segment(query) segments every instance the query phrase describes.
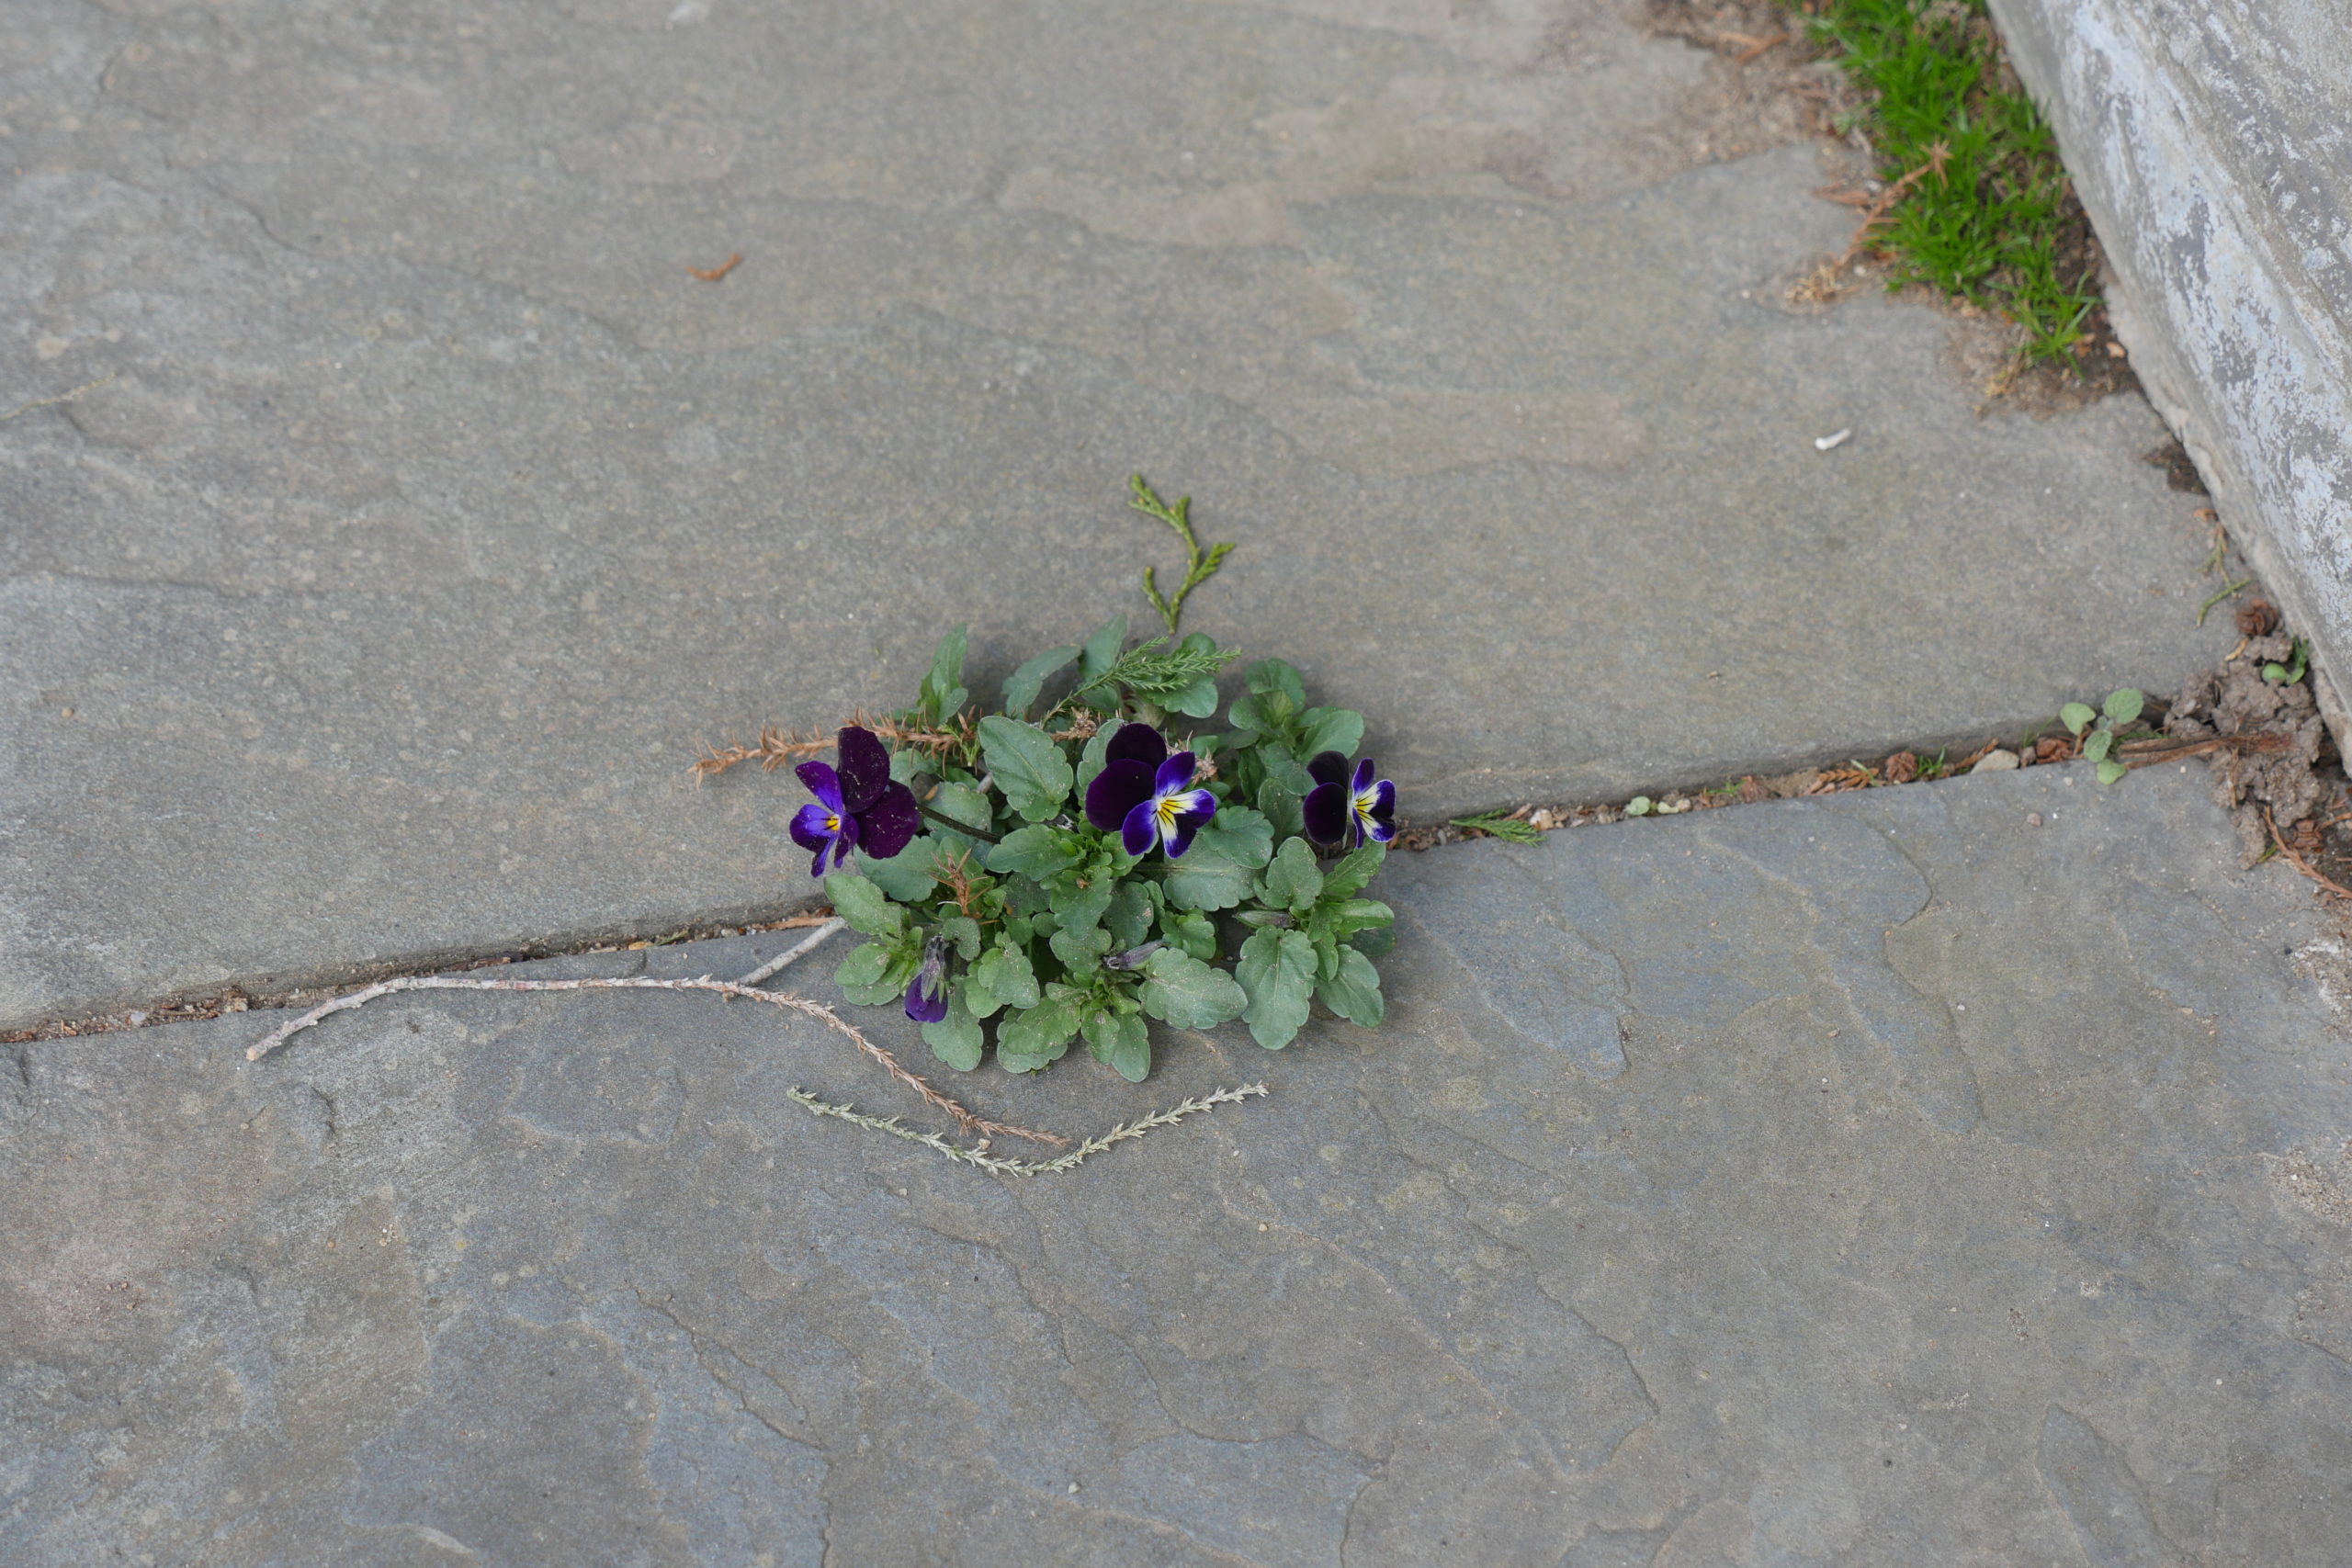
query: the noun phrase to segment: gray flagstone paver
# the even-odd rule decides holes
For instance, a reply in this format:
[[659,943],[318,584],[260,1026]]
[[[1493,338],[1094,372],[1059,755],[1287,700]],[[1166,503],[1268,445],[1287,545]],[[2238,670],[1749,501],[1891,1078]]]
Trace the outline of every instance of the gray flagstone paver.
[[[2054,768],[1555,834],[1539,849],[1484,843],[1398,859],[1381,884],[1404,914],[1383,1032],[1323,1023],[1276,1056],[1233,1031],[1176,1042],[1141,1087],[1076,1059],[1033,1081],[986,1072],[953,1084],[981,1109],[1076,1132],[1261,1076],[1273,1090],[1028,1184],[990,1178],[791,1104],[792,1086],[895,1113],[914,1108],[837,1038],[765,1008],[661,995],[404,995],[332,1021],[256,1066],[243,1059],[271,1013],[11,1048],[0,1105],[0,1558],[13,1564],[745,1563],[1423,1564],[2332,1563],[2352,1522],[2352,1173],[2344,940],[2280,865],[2241,872],[2199,775],[2155,769],[2110,792]],[[548,962],[535,974],[736,972],[780,936]],[[922,1053],[891,1010],[870,1010],[883,1038]]]
[[1786,97],[1673,39],[1645,38],[1608,5],[735,4],[96,6],[17,0],[0,64],[0,404],[91,389],[0,424],[0,1030],[233,984],[277,988],[385,965],[779,909],[802,895],[778,835],[792,792],[753,778],[694,791],[682,770],[701,741],[902,700],[943,627],[969,622],[982,694],[1019,659],[1141,604],[1134,581],[1170,541],[1120,504],[1130,470],[1196,497],[1204,529],[1242,547],[1191,608],[1191,626],[1301,664],[1319,696],[1368,711],[1375,751],[1419,818],[1530,799],[1585,799],[1989,733],[2126,682],[2161,690],[2226,649],[2226,627],[2193,626],[2206,532],[2142,457],[2163,432],[2134,395],[2041,420],[1984,400],[1965,322],[1871,291],[1814,316],[1784,308],[1785,287],[1852,230]]

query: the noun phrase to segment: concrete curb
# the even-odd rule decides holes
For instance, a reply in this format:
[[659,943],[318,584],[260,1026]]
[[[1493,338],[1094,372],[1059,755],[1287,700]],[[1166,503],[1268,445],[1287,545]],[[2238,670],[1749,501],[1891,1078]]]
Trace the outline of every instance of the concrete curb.
[[2068,168],[2113,267],[2109,311],[2153,404],[2181,436],[2211,490],[2225,524],[2340,687],[2352,671],[2352,6],[2344,0],[2213,0],[2192,7],[2174,0],[1989,0],[2018,71],[2055,127]]

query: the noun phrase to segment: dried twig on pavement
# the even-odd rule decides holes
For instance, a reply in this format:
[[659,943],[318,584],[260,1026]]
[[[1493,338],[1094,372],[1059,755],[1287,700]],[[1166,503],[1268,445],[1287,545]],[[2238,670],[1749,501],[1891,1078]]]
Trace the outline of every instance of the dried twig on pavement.
[[837,917],[821,921],[811,933],[798,943],[756,969],[739,977],[734,983],[738,987],[748,987],[759,985],[804,955],[843,927],[844,921]]
[[2268,807],[2262,807],[2262,818],[2281,857],[2298,872],[2318,884],[2323,890],[2335,897],[2352,899],[2352,890],[2326,877],[2288,844],[2277,828]]
[[1025,1177],[1066,1171],[1119,1142],[1135,1138],[1218,1105],[1266,1095],[1269,1088],[1262,1082],[1233,1089],[1222,1089],[1130,1123],[1120,1124],[1064,1155],[1042,1161],[1015,1161],[990,1155],[983,1148],[963,1148],[935,1134],[905,1126],[895,1118],[878,1118],[856,1111],[853,1106],[832,1104],[796,1088],[789,1097],[814,1114],[837,1119],[928,1146],[945,1156],[996,1174]]
[[677,992],[697,991],[757,999],[815,1018],[849,1040],[926,1102],[954,1119],[967,1133],[1011,1136],[1065,1148],[1069,1141],[1062,1136],[997,1122],[979,1117],[905,1067],[893,1055],[822,1004],[786,993],[770,992],[706,976],[689,979],[662,979],[640,976],[538,980],[435,976],[391,978],[333,999],[277,1028],[247,1050],[247,1060],[254,1061],[284,1044],[290,1037],[333,1015],[395,992],[444,989],[531,992],[601,989],[650,989]]

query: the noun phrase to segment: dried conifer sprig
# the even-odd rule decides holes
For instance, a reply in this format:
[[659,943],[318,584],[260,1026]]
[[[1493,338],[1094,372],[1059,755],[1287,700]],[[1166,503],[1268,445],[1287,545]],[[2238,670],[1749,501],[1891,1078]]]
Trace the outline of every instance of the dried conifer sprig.
[[[716,776],[742,762],[757,761],[764,772],[833,749],[838,733],[800,733],[763,724],[756,742],[749,746],[732,740],[724,747],[706,746],[704,753],[690,766],[697,781]],[[972,720],[962,719],[946,728],[906,725],[895,719],[876,716],[861,708],[854,711],[847,726],[864,728],[887,740],[937,755],[978,744]]]
[[1067,1148],[1067,1137],[993,1122],[977,1115],[905,1067],[895,1055],[823,1004],[786,993],[772,992],[707,976],[682,980],[638,976],[556,979],[496,979],[450,976],[393,977],[332,999],[283,1024],[247,1049],[247,1061],[255,1061],[333,1014],[357,1008],[390,993],[438,989],[518,992],[548,992],[600,989],[646,989],[674,992],[704,991],[728,998],[756,999],[816,1019],[848,1040],[924,1101],[951,1118],[968,1134],[1010,1136]]

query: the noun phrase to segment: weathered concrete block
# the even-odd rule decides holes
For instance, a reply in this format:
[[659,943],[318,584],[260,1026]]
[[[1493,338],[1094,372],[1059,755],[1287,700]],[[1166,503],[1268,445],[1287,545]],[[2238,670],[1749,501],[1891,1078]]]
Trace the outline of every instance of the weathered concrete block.
[[2152,400],[2188,446],[2238,539],[2339,683],[2352,669],[2352,4],[2322,0],[1990,0],[2018,72],[2054,124],[2072,176],[2114,266],[2113,316]]

